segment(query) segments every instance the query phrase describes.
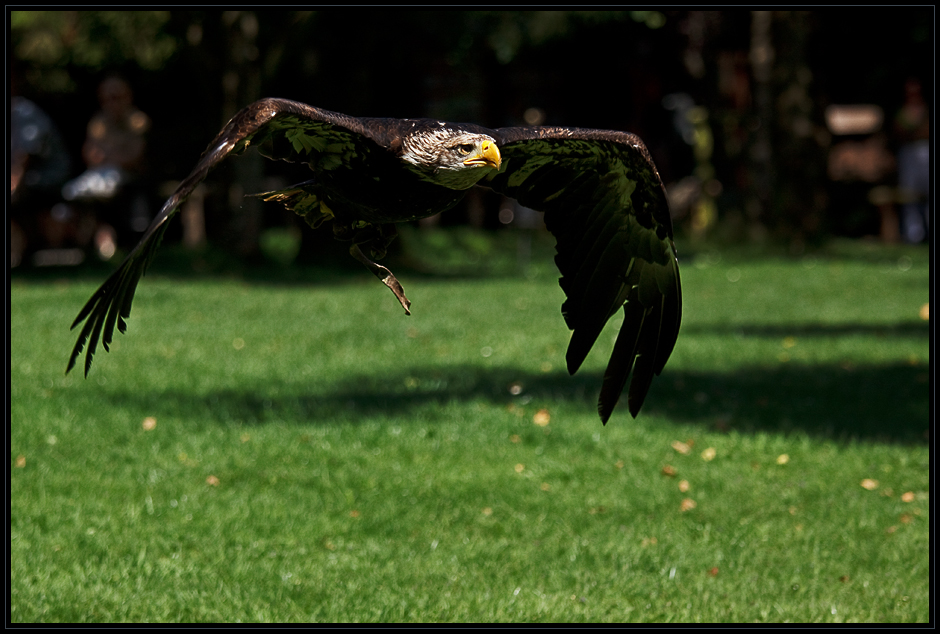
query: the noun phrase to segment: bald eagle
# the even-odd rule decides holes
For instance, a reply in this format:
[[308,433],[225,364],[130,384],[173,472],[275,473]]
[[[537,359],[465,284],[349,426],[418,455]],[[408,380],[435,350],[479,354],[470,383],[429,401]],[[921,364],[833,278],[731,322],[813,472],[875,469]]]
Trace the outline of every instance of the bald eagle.
[[70,371],[87,343],[84,367],[87,376],[99,339],[107,351],[116,325],[123,334],[137,285],[151,261],[170,220],[208,172],[230,154],[240,154],[253,144],[268,158],[308,164],[314,178],[286,189],[259,194],[266,200],[281,202],[315,228],[329,221],[337,238],[351,242],[350,252],[391,289],[408,315],[411,305],[393,272],[372,260],[382,258],[395,234],[395,224],[431,216],[455,206],[473,185],[489,188],[543,213],[547,228],[555,237],[560,284],[567,296],[561,311],[572,334],[566,356],[569,374],[578,370],[608,320],[622,307],[625,315],[600,389],[598,412],[606,424],[632,372],[628,396],[628,409],[635,418],[656,375],[660,374],[673,349],[681,320],[681,288],[670,214],[660,176],[641,139],[625,132],[555,127],[512,127],[493,130],[470,124],[455,124],[429,119],[356,118],[288,100],[267,98],[242,109],[223,127],[192,172],[170,196],[137,245],[83,307],[71,327],[84,323],[65,370]]

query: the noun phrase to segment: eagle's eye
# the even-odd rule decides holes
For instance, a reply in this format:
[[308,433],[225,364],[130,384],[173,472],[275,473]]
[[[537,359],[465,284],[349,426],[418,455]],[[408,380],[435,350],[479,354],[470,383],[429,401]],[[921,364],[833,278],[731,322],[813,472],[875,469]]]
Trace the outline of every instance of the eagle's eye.
[[474,148],[473,144],[461,144],[457,146],[458,152],[462,155],[467,155],[472,152]]

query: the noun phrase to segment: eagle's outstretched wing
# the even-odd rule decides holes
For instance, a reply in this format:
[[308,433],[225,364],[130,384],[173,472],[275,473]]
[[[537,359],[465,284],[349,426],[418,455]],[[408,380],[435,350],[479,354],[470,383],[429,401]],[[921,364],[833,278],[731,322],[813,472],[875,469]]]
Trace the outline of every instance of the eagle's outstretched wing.
[[[495,140],[499,150],[483,156],[494,171],[480,183],[545,213],[546,224],[557,240],[556,262],[562,274],[561,285],[568,297],[561,310],[573,334],[566,354],[569,372],[577,371],[608,320],[622,306],[626,314],[603,380],[598,408],[605,424],[632,372],[633,377],[628,392],[629,411],[636,417],[654,376],[661,372],[674,346],[681,317],[681,291],[670,217],[662,183],[643,143],[631,133],[565,128],[507,128],[491,131],[475,126],[428,120],[354,118],[282,99],[264,99],[243,109],[222,129],[194,170],[169,198],[138,244],[82,309],[71,328],[85,322],[70,356],[67,373],[85,348],[85,372],[87,376],[99,340],[108,350],[115,326],[123,333],[137,284],[149,265],[172,216],[212,168],[230,154],[238,154],[253,144],[270,158],[309,163],[317,178],[289,191],[269,192],[270,198],[283,201],[314,225],[334,213],[320,197],[324,190],[332,205],[345,207],[339,229],[407,221],[451,207],[464,193],[463,174],[458,189],[444,182],[438,171],[478,167],[460,156],[459,151],[476,143],[482,153],[486,138]],[[362,256],[363,260],[381,279],[394,275]],[[470,145],[448,145],[448,139],[471,137]],[[416,153],[410,144],[432,149],[428,158]],[[424,166],[418,175],[402,166],[416,162]],[[363,187],[381,181],[381,188]],[[404,295],[395,291],[407,310]]]
[[561,309],[572,334],[566,357],[569,372],[573,374],[581,365],[609,318],[622,306],[626,314],[604,376],[597,408],[605,424],[632,373],[627,405],[635,418],[649,389],[654,374],[659,375],[673,349],[681,321],[681,289],[671,221],[662,181],[642,141],[633,134],[612,131],[542,127],[538,128],[503,128],[493,132],[503,157],[503,169],[480,183],[544,214],[546,225],[557,241],[555,261],[562,275],[560,284],[568,297]]
[[302,103],[279,99],[263,99],[243,109],[231,119],[213,141],[193,171],[177,188],[163,206],[139,242],[119,267],[91,297],[72,324],[72,329],[87,319],[70,356],[66,372],[71,370],[86,344],[85,373],[87,377],[99,339],[107,351],[116,325],[123,334],[137,285],[150,263],[170,220],[208,172],[229,155],[242,153],[250,145],[268,144],[271,157],[284,160],[315,161],[339,164],[353,160],[357,154],[385,144],[383,120],[362,120],[315,108]]

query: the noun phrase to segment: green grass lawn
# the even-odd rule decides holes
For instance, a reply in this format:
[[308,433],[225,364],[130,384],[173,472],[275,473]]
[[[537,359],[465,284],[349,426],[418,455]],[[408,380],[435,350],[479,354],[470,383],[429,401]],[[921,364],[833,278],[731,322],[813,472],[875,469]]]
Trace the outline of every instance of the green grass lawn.
[[12,622],[197,621],[926,622],[929,618],[929,325],[920,313],[929,299],[928,250],[846,244],[796,259],[704,251],[683,258],[684,320],[675,352],[635,421],[621,405],[605,428],[596,416],[596,396],[615,332],[606,330],[579,374],[570,378],[563,367],[568,334],[559,311],[563,297],[550,261],[534,256],[524,275],[435,277],[395,270],[413,302],[411,318],[371,275],[284,274],[283,279],[199,277],[153,272],[139,286],[127,335],[117,335],[110,354],[100,350],[89,378],[63,374],[74,337],[68,325],[105,275],[14,275],[11,293],[11,617]]

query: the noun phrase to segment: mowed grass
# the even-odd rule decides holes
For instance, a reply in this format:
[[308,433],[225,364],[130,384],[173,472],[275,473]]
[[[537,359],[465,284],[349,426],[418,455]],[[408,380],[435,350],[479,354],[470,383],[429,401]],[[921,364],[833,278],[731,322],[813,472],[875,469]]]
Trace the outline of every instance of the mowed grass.
[[605,428],[597,418],[594,402],[616,329],[605,331],[583,369],[573,378],[563,369],[568,332],[558,311],[563,298],[550,261],[529,265],[529,276],[440,279],[397,271],[414,305],[406,318],[392,295],[367,272],[340,283],[314,275],[285,284],[148,275],[139,287],[127,335],[117,335],[111,353],[99,352],[89,377],[62,374],[74,339],[67,326],[102,279],[61,280],[14,277],[11,295],[11,621],[202,621],[837,622],[926,622],[929,618],[929,327],[921,308],[930,301],[927,248],[884,249],[853,244],[804,258],[753,258],[705,251],[683,260],[684,320],[676,350],[636,421],[621,406]]

